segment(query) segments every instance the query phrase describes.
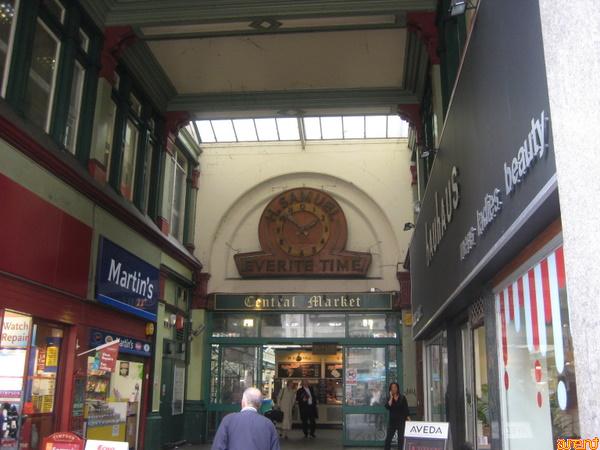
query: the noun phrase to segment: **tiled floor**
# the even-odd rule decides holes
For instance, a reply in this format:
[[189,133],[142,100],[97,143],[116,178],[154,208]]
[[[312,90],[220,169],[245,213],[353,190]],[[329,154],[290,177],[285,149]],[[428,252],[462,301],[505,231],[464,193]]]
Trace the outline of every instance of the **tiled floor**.
[[[301,430],[293,430],[289,439],[281,441],[281,450],[340,450],[344,448],[341,441],[341,430],[317,430],[317,439],[305,439],[302,434]],[[210,445],[203,445],[199,446],[185,446],[180,448],[179,450],[210,450]],[[354,447],[346,447],[350,450],[366,450],[366,449]],[[371,446],[369,450],[373,449]]]

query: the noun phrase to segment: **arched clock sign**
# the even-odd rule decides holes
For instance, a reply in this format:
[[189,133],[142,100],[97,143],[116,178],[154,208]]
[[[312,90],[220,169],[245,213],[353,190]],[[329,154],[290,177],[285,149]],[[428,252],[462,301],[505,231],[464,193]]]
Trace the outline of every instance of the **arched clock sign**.
[[264,278],[293,276],[340,277],[365,277],[371,261],[371,253],[353,252],[345,250],[348,232],[346,219],[341,207],[331,195],[313,188],[296,188],[281,193],[271,200],[262,213],[259,223],[259,241],[263,251],[248,253],[236,254],[234,258],[240,275],[244,277]]

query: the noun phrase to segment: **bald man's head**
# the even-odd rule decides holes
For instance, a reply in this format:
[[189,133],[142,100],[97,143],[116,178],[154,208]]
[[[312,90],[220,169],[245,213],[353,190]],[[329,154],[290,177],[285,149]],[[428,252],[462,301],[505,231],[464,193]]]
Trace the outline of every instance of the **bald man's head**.
[[254,407],[255,409],[259,410],[261,406],[262,398],[262,393],[257,389],[252,387],[245,390],[243,394],[241,406],[244,408],[248,406]]

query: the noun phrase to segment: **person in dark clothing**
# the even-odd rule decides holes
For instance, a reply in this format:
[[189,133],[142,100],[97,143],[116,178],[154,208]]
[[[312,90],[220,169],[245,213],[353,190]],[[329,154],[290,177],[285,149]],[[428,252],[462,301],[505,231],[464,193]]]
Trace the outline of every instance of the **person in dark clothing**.
[[317,417],[317,399],[312,388],[305,379],[303,380],[301,385],[296,394],[296,401],[298,402],[300,415],[302,421],[302,425],[304,436],[308,438],[309,428],[309,421],[310,423],[310,436],[314,438],[315,436],[315,420]]
[[396,431],[398,432],[398,449],[403,449],[405,424],[406,420],[410,420],[407,401],[405,396],[401,394],[398,383],[392,382],[389,387],[389,397],[384,407],[389,410],[389,417],[387,433],[384,446],[385,450],[390,450],[393,438]]
[[247,388],[243,394],[241,404],[242,408],[241,412],[226,415],[221,422],[219,426],[212,445],[211,450],[280,450],[279,440],[276,429],[273,423],[258,412],[261,406],[262,400],[262,394],[257,388]]

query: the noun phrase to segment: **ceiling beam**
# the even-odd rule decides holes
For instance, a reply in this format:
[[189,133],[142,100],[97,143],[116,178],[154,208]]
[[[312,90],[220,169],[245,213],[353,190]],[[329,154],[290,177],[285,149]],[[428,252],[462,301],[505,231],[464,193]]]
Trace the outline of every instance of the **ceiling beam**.
[[179,111],[188,111],[199,114],[205,117],[212,114],[213,118],[226,117],[229,113],[250,112],[261,111],[272,114],[297,116],[303,114],[313,114],[317,111],[332,110],[339,111],[346,110],[363,111],[378,109],[390,113],[395,113],[399,104],[418,104],[417,96],[402,89],[392,88],[380,88],[366,89],[310,90],[227,93],[193,94],[178,95],[171,100],[168,105],[168,110]]
[[[366,16],[385,14],[397,14],[409,11],[435,11],[437,0],[303,0],[212,0],[113,0],[106,15],[106,26],[129,25],[135,27],[158,25],[179,25],[195,23],[213,23],[239,21],[251,21],[262,18],[293,19],[291,18]],[[107,3],[109,0],[95,0]]]

